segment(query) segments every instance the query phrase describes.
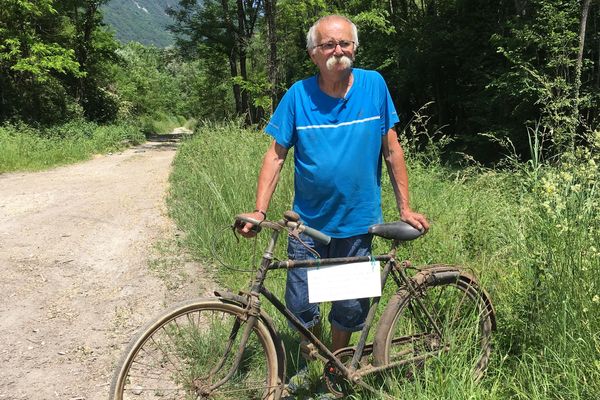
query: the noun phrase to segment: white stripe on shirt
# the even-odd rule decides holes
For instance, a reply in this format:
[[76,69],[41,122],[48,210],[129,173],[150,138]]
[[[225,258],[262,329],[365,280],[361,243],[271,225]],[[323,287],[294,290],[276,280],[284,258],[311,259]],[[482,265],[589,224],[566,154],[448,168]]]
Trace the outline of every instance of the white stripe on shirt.
[[377,116],[366,118],[364,119],[351,121],[347,122],[343,122],[338,124],[324,125],[316,125],[304,126],[300,126],[295,129],[300,130],[313,129],[326,128],[335,128],[362,123],[374,120],[378,120],[382,117],[378,116]]

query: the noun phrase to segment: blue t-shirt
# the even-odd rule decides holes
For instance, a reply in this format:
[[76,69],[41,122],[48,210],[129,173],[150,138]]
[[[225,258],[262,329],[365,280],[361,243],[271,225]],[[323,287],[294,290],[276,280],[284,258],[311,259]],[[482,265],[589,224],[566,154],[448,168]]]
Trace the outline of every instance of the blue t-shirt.
[[306,224],[333,237],[342,238],[367,233],[369,225],[382,222],[380,187],[381,169],[381,147],[382,137],[399,120],[384,79],[379,73],[355,68],[353,72],[354,82],[345,98],[333,98],[320,91],[317,75],[295,83],[283,97],[265,130],[277,143],[286,148],[294,147],[295,181],[295,195],[293,208]]

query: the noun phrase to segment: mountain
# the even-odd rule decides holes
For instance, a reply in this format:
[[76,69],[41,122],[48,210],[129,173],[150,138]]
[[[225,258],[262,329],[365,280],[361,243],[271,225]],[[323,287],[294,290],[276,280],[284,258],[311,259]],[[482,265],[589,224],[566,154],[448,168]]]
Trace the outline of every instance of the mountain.
[[176,0],[112,0],[105,4],[102,8],[105,23],[114,29],[117,39],[124,43],[131,41],[137,41],[146,45],[154,45],[158,47],[166,47],[173,44],[173,39],[166,27],[174,21],[166,14],[165,9],[168,7],[174,7],[178,4]]

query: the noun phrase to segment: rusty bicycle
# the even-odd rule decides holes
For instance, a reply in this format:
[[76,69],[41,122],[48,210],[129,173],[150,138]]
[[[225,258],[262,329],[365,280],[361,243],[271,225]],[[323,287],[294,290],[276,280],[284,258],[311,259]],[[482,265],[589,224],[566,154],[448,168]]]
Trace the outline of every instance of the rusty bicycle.
[[[323,375],[327,389],[340,399],[354,390],[364,390],[381,394],[381,390],[370,383],[368,377],[405,368],[424,368],[428,362],[445,354],[458,355],[470,368],[474,378],[479,379],[486,369],[491,351],[491,335],[495,327],[495,313],[489,296],[472,274],[457,266],[441,265],[414,266],[408,261],[396,261],[397,248],[401,244],[419,237],[423,234],[403,221],[374,225],[368,230],[371,234],[391,240],[389,253],[374,256],[296,261],[275,261],[273,254],[280,233],[296,235],[301,232],[327,244],[328,236],[303,224],[296,213],[288,211],[280,221],[260,221],[237,216],[236,222],[249,222],[260,228],[270,229],[271,235],[260,264],[247,291],[237,294],[217,290],[214,297],[191,300],[175,305],[150,322],[132,339],[116,368],[110,388],[110,399],[279,399],[285,391],[286,355],[283,343],[272,320],[261,307],[262,298],[266,299],[303,335],[313,344],[324,364]],[[305,328],[290,311],[264,284],[268,272],[277,269],[332,265],[375,260],[381,264],[381,282],[383,288],[391,275],[395,287],[378,321],[374,335],[370,335],[382,297],[372,298],[368,315],[357,344],[332,352],[310,331]]]

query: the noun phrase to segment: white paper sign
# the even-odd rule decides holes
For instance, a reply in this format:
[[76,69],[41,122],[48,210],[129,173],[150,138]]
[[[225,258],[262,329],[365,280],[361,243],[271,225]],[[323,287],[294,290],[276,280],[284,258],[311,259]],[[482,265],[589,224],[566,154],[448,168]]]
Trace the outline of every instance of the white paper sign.
[[308,290],[310,303],[317,303],[327,301],[332,301],[373,297],[377,297],[381,296],[381,283],[380,266],[379,262],[373,262],[367,261],[364,262],[336,265],[316,267],[309,268],[307,272]]

